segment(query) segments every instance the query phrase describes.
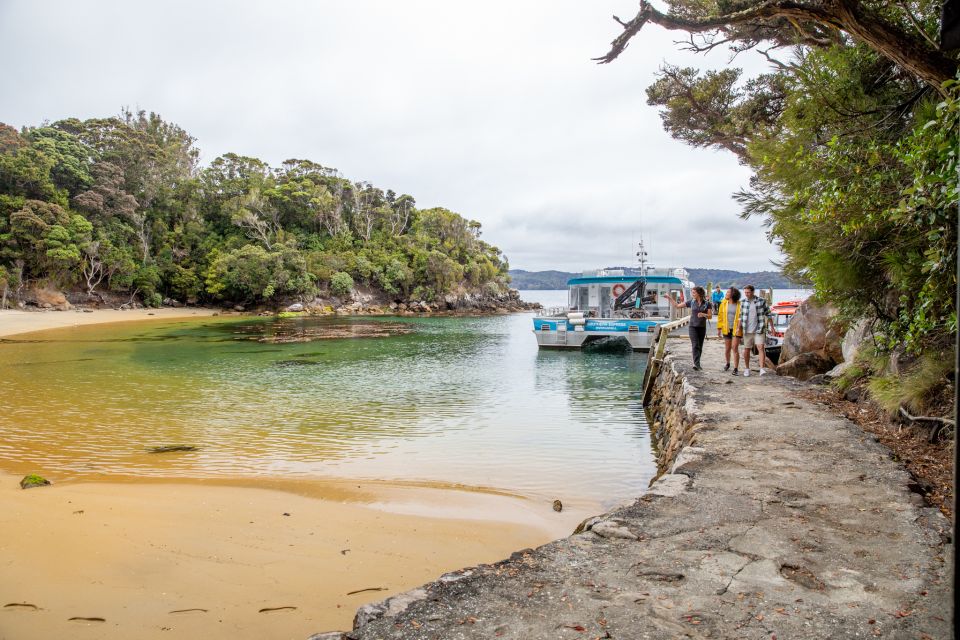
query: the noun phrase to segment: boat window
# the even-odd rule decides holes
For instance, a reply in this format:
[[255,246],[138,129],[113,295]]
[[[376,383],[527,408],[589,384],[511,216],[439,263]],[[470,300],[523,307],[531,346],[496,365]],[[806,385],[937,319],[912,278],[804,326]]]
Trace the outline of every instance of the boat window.
[[774,319],[776,327],[786,327],[789,325],[792,314],[775,314]]

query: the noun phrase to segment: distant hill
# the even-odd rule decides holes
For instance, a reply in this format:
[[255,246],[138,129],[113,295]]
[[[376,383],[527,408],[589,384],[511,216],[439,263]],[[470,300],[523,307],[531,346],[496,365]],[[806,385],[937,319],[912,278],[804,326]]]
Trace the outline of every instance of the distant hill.
[[[687,267],[692,282],[705,287],[709,283],[718,284],[723,288],[734,286],[742,287],[747,284],[752,284],[758,288],[790,289],[803,287],[791,281],[778,271],[741,272],[732,270],[697,268]],[[511,287],[522,290],[548,290],[565,289],[568,279],[582,274],[554,270],[544,271],[529,271],[518,269],[513,269],[508,272],[512,279]],[[623,269],[629,275],[638,273],[634,269],[622,267],[607,267],[613,269]]]

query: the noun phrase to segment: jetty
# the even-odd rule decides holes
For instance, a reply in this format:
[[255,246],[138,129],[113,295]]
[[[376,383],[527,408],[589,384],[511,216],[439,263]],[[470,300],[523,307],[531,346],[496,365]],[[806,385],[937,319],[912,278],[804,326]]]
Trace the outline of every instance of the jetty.
[[535,549],[520,550],[501,562],[458,570],[414,590],[359,609],[352,631],[315,634],[313,640],[522,638],[527,639],[611,639],[742,638],[746,639],[897,638],[924,640],[953,638],[950,563],[952,533],[949,521],[911,489],[911,476],[874,437],[826,406],[802,396],[809,384],[774,375],[737,377],[722,372],[722,342],[709,338],[703,356],[703,371],[693,371],[687,338],[671,338],[660,360],[647,403],[661,474],[638,499],[585,521],[574,534]]

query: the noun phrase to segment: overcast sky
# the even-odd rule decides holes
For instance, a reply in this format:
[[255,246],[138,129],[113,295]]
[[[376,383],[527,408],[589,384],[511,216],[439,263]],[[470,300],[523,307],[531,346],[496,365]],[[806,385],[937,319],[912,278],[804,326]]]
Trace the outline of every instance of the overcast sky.
[[645,91],[662,62],[721,68],[728,60],[726,51],[693,57],[672,44],[679,36],[650,25],[613,65],[597,65],[590,59],[604,53],[620,29],[610,16],[633,17],[636,1],[556,0],[457,2],[449,0],[175,1],[0,0],[0,57],[5,66],[0,97],[0,121],[18,127],[74,116],[82,118],[116,115],[123,106],[157,112],[195,136],[205,164],[226,151],[258,157],[276,166],[286,158],[305,158],[340,169],[346,177],[415,196],[420,207],[443,206],[483,223],[484,239],[502,248],[513,268],[576,270],[633,262],[634,244],[643,234],[654,265],[769,270],[778,250],[768,243],[759,221],[740,221],[731,193],[746,185],[750,174],[730,153],[690,148],[663,132],[657,110],[646,105]]

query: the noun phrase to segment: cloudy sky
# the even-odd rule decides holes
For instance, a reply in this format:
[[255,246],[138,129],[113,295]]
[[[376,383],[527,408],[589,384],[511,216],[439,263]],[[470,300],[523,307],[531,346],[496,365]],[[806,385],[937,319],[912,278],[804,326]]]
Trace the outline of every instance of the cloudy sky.
[[730,194],[746,185],[749,174],[730,153],[692,149],[664,134],[656,110],[646,105],[644,91],[662,62],[719,68],[728,62],[726,51],[698,57],[680,52],[673,41],[680,36],[650,26],[611,66],[593,63],[620,29],[610,16],[633,17],[634,0],[493,0],[471,3],[436,0],[360,0],[188,1],[0,0],[0,59],[5,60],[0,121],[18,127],[73,116],[83,118],[115,115],[123,106],[157,112],[195,135],[205,163],[229,151],[264,159],[275,166],[287,158],[306,158],[340,169],[347,177],[415,196],[420,207],[443,206],[483,223],[484,238],[502,248],[514,268],[576,270],[630,262],[642,234],[655,265],[761,270],[779,256],[757,221],[742,222]]

